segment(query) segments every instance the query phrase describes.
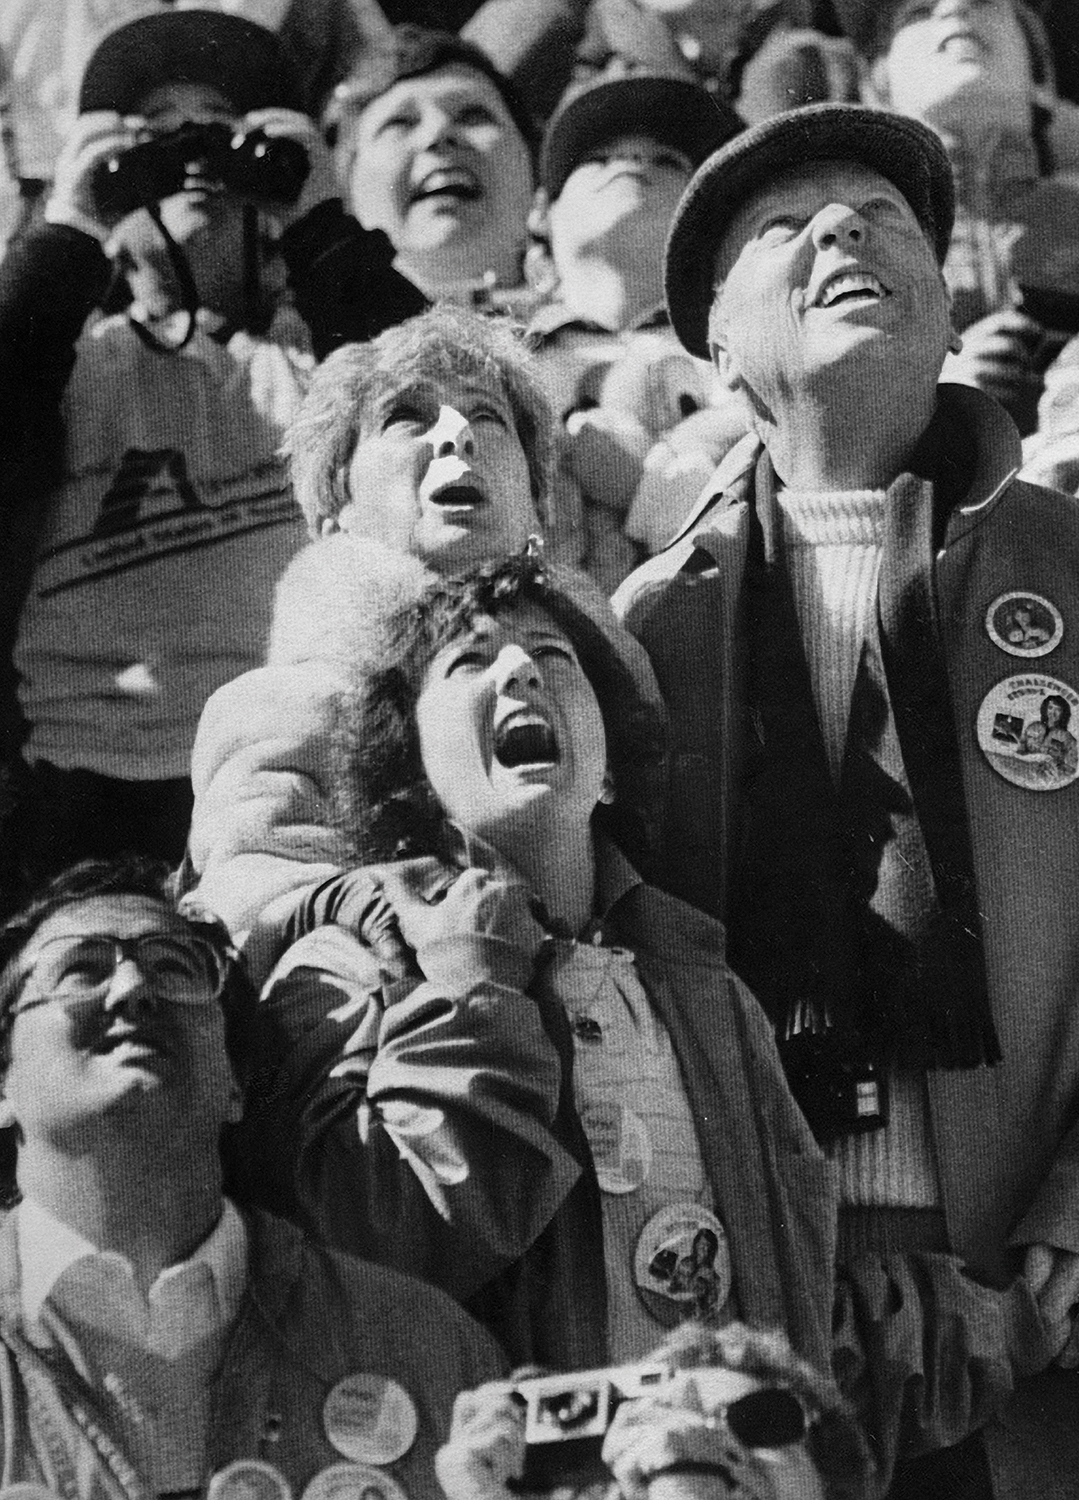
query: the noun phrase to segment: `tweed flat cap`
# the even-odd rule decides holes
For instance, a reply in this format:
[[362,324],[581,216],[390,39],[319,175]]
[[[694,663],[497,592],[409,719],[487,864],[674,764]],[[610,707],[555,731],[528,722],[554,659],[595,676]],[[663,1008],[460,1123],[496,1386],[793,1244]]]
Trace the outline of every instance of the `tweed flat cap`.
[[793,110],[742,132],[709,157],[694,175],[675,212],[666,248],[665,285],[672,324],[687,351],[700,358],[709,359],[707,325],[714,292],[714,266],[725,232],[744,201],[774,175],[818,160],[854,161],[880,173],[903,193],[942,263],[950,240],[954,216],[954,182],[950,164],[939,138],[925,126],[910,118],[852,104],[826,103]]

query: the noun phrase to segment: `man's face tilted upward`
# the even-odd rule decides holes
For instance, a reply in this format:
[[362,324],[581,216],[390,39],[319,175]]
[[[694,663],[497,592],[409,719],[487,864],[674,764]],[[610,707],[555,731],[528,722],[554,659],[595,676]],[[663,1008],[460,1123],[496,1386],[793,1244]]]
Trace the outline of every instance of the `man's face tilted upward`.
[[732,388],[747,390],[756,405],[775,412],[794,396],[826,390],[832,376],[873,378],[888,373],[892,389],[906,392],[906,376],[936,379],[948,347],[950,324],[947,295],[933,250],[904,195],[887,178],[858,162],[822,160],[773,177],[747,199],[735,215],[719,247],[715,272],[716,292],[710,319],[710,345],[719,373]]
[[238,1091],[226,1051],[224,1015],[219,995],[221,972],[208,945],[159,900],[133,894],[90,897],[59,908],[38,927],[16,962],[25,977],[13,1002],[8,1065],[3,1081],[4,1115],[19,1126],[24,1139],[38,1137],[60,1147],[90,1146],[100,1129],[129,1121],[132,1129],[155,1141],[163,1132],[181,1151],[191,1130],[215,1140],[223,1124],[235,1116]]

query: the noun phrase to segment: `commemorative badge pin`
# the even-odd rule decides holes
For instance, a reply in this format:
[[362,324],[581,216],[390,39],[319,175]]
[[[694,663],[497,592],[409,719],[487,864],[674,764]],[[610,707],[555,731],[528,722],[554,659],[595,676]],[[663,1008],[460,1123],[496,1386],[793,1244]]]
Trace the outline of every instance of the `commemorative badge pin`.
[[291,1500],[292,1492],[287,1479],[274,1465],[255,1459],[240,1459],[229,1464],[214,1474],[210,1481],[207,1492],[207,1500]]
[[1024,789],[1041,792],[1059,791],[1079,778],[1079,693],[1066,682],[1042,674],[1030,673],[1007,677],[990,689],[979,708],[976,733],[979,745],[990,766],[1007,781]]
[[731,1289],[732,1274],[727,1235],[720,1218],[700,1204],[683,1201],[659,1210],[644,1224],[635,1247],[633,1269],[635,1286],[641,1301],[658,1320],[669,1326],[695,1314],[705,1316],[715,1313],[725,1304]]
[[1036,658],[1049,654],[1060,644],[1064,633],[1064,623],[1060,612],[1052,602],[1043,596],[1029,591],[1015,590],[999,595],[988,608],[985,619],[986,630],[992,642],[1000,649],[1010,655],[1023,658]]
[[327,1467],[314,1476],[303,1491],[302,1500],[408,1500],[407,1494],[393,1476],[371,1465],[343,1461]]
[[372,1373],[359,1372],[345,1377],[332,1386],[323,1407],[323,1423],[326,1436],[334,1448],[346,1458],[361,1464],[390,1464],[404,1455],[415,1441],[418,1429],[418,1411],[408,1392],[394,1380]]

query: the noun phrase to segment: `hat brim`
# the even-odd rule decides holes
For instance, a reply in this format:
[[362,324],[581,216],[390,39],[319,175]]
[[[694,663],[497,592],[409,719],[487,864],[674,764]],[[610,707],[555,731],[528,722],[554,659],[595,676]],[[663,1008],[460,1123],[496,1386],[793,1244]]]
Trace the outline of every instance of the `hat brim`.
[[540,152],[539,181],[552,199],[559,195],[567,179],[588,150],[623,135],[647,135],[683,153],[694,168],[745,126],[743,121],[725,102],[713,97],[694,82],[666,75],[638,74],[591,84],[571,95],[556,112],[545,135]]
[[304,105],[296,69],[276,35],[260,25],[238,16],[215,11],[175,10],[139,17],[107,35],[91,56],[84,73],[79,96],[79,113],[108,110],[125,115],[137,113],[143,101],[157,88],[168,83],[203,84],[218,90],[243,115],[253,110],[274,106],[302,110]]
[[728,227],[744,201],[773,175],[818,160],[851,160],[879,173],[903,193],[942,264],[947,251],[954,218],[954,184],[951,166],[939,138],[917,120],[853,104],[821,104],[794,110],[747,130],[714,153],[697,171],[675,212],[666,250],[665,283],[671,322],[686,350],[700,358],[709,359],[708,318],[715,289],[715,261]]

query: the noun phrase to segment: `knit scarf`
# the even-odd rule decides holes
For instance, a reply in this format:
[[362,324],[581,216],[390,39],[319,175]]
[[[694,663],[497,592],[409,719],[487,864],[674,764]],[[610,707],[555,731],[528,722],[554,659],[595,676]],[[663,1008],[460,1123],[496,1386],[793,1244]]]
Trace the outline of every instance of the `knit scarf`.
[[[936,530],[966,486],[953,457],[967,447],[943,404],[910,466],[888,489],[876,619],[861,650],[839,785],[831,777],[784,555],[774,473],[766,454],[758,464],[740,604],[740,630],[745,649],[745,712],[741,784],[727,913],[730,961],[759,997],[773,1022],[795,1096],[822,1139],[885,1123],[883,1114],[843,1118],[827,1098],[835,1073],[856,1079],[899,1066],[933,1069],[993,1065],[1002,1057],[990,1009],[959,748],[933,585]],[[931,902],[898,899],[892,882],[880,883],[881,858],[890,843],[899,860],[928,858],[934,882]]]

